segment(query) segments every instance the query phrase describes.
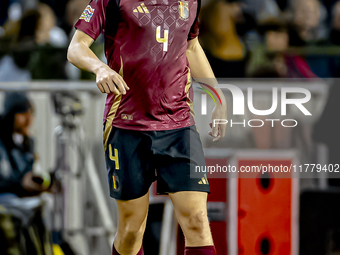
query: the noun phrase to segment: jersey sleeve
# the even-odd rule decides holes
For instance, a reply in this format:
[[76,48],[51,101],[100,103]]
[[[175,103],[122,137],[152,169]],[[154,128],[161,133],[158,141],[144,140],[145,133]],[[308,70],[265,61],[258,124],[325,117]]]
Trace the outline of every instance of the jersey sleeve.
[[91,0],[91,2],[87,6],[84,11],[75,25],[75,28],[80,30],[91,37],[92,39],[96,40],[99,35],[103,32],[105,26],[106,20],[106,8],[108,4],[109,0]]
[[192,25],[188,35],[188,39],[187,39],[188,41],[193,39],[197,37],[199,34],[199,18],[198,18],[201,6],[201,0],[197,0],[197,11],[195,19]]

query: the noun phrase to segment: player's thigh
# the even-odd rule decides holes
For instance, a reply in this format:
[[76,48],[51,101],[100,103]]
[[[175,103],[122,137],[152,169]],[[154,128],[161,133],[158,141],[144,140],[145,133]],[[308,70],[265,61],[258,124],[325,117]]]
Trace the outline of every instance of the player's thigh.
[[155,172],[151,165],[152,165],[151,157],[152,153],[149,139],[141,132],[116,128],[112,127],[107,143],[107,147],[105,152],[109,183],[110,196],[118,200],[132,200],[143,197],[147,193],[152,182],[155,178]]
[[123,227],[124,229],[127,225],[131,230],[135,230],[137,231],[143,224],[145,225],[146,220],[148,211],[149,203],[149,193],[147,193],[147,194],[139,198],[130,200],[116,200],[117,204],[119,223],[119,227]]
[[196,129],[196,126],[191,126],[189,127],[168,131],[164,137],[157,137],[163,142],[158,142],[155,159],[156,157],[157,171],[157,190],[158,194],[162,194],[175,193],[185,191],[210,192],[209,183],[206,173],[200,172],[194,172],[197,167],[201,169],[206,166],[204,154],[201,141],[200,142],[199,134]]
[[185,228],[190,228],[191,225],[201,225],[200,228],[204,228],[208,226],[207,209],[207,192],[187,191],[181,191],[183,192],[170,193],[169,195],[173,203],[176,214],[177,219],[184,231],[185,231]]

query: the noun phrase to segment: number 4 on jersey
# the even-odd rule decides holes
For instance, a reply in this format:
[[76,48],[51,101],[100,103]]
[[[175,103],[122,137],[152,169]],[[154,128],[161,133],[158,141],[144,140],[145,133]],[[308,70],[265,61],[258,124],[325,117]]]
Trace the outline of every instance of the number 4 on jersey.
[[160,36],[161,26],[158,26],[156,29],[156,38],[157,42],[162,43],[163,43],[163,51],[165,51],[165,53],[168,49],[168,38],[169,30],[164,29],[164,38],[161,38]]

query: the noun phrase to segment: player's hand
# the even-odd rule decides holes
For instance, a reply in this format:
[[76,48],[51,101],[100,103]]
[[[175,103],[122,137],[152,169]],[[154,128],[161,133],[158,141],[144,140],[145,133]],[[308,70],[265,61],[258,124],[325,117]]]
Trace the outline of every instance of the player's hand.
[[96,76],[96,80],[97,86],[102,93],[106,93],[108,94],[113,93],[117,95],[123,94],[124,95],[126,94],[126,90],[129,90],[129,88],[121,76],[116,72],[107,66],[105,65],[97,71]]
[[212,129],[209,133],[210,136],[214,137],[213,142],[217,142],[221,140],[225,135],[226,127],[226,121],[220,121],[215,123],[215,126],[213,126],[214,120],[220,119],[221,120],[227,120],[227,111],[226,107],[220,106],[215,106],[212,112],[212,123],[209,123],[209,124]]

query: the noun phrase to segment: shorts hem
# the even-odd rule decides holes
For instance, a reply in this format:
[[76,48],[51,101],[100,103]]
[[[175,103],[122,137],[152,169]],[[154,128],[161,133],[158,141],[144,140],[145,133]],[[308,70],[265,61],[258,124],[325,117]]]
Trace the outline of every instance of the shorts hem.
[[149,189],[145,192],[144,192],[140,195],[133,196],[126,198],[122,195],[121,196],[114,194],[113,195],[110,191],[110,197],[115,199],[118,200],[123,201],[127,201],[136,199],[140,198],[144,196],[148,193]]
[[157,190],[157,195],[168,195],[174,193],[189,191],[200,192],[208,193],[209,194],[211,193],[210,188],[205,190],[203,189],[184,189],[178,190],[166,191],[158,192]]

